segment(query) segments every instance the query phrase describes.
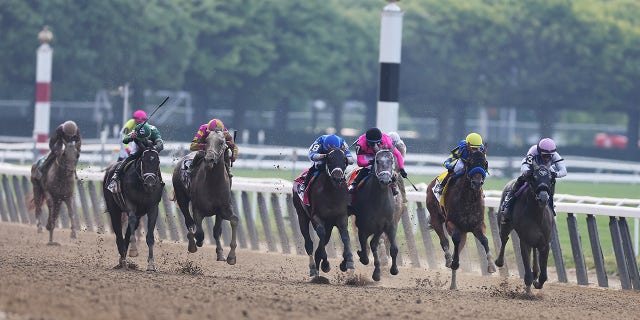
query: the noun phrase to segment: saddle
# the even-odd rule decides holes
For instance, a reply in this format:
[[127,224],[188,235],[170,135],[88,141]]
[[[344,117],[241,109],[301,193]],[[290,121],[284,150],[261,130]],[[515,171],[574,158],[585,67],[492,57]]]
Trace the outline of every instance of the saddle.
[[301,192],[300,188],[304,182],[305,178],[308,173],[308,169],[305,169],[294,181],[294,186],[298,197],[302,200],[303,204],[309,206],[311,205],[309,192],[310,188],[315,180],[317,176],[318,172],[315,173],[313,177],[312,176],[305,190]]

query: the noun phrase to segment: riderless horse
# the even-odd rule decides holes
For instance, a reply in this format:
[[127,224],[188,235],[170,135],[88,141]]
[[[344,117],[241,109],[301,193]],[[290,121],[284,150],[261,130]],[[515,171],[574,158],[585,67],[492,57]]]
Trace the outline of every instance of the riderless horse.
[[[160,163],[158,153],[153,147],[149,147],[142,151],[140,157],[134,161],[129,162],[125,167],[121,169],[120,192],[111,193],[107,188],[116,166],[112,165],[106,171],[103,181],[103,193],[107,210],[110,216],[112,227],[116,237],[116,242],[120,258],[119,263],[121,267],[127,268],[126,258],[130,240],[139,225],[141,216],[147,215],[147,227],[146,242],[149,248],[147,271],[156,271],[154,260],[153,250],[155,241],[154,236],[155,227],[158,216],[158,207],[162,194],[164,186],[159,168]],[[122,219],[122,214],[128,214],[128,223],[125,234],[123,236]]]
[[[217,130],[209,133],[206,139],[205,148],[204,152],[205,154],[201,161],[192,165],[193,169],[189,174],[187,168],[191,165],[187,164],[194,159],[196,152],[192,152],[181,159],[175,167],[172,179],[176,200],[185,219],[185,224],[188,231],[188,251],[192,253],[196,252],[198,247],[202,247],[204,239],[204,231],[202,227],[202,222],[205,217],[216,216],[213,231],[214,238],[216,242],[216,255],[218,261],[225,261],[222,246],[220,239],[222,231],[221,223],[224,218],[230,222],[232,232],[229,255],[226,259],[227,263],[233,266],[236,262],[236,251],[237,244],[236,240],[239,217],[234,214],[231,201],[231,193],[230,178],[225,167],[225,158],[227,151],[227,145],[222,131]],[[190,211],[189,203],[193,212],[193,217]]]
[[31,168],[31,181],[33,188],[33,198],[32,202],[35,207],[35,213],[37,222],[38,232],[42,232],[42,223],[41,219],[43,202],[46,200],[49,213],[48,220],[46,228],[49,232],[49,245],[59,245],[53,239],[53,233],[61,207],[63,201],[66,205],[71,225],[71,238],[76,238],[76,231],[77,227],[75,221],[74,189],[76,176],[76,167],[78,162],[79,154],[74,141],[69,142],[63,141],[63,147],[60,154],[56,155],[47,171],[43,172],[40,179],[35,179],[34,176],[39,165],[40,161],[33,164]]
[[[520,249],[525,273],[524,280],[527,293],[531,293],[531,284],[537,289],[542,288],[547,279],[547,265],[554,222],[553,214],[550,206],[551,193],[553,181],[549,167],[532,162],[532,174],[528,177],[526,182],[519,190],[515,190],[515,198],[511,208],[506,210],[513,210],[510,221],[506,224],[500,224],[501,249],[495,263],[499,267],[504,266],[504,252],[511,230],[515,230],[520,240]],[[505,196],[516,181],[512,180],[505,187],[502,194],[501,205]],[[497,221],[501,221],[504,212],[499,212]],[[533,272],[531,257],[533,250]]]
[[[350,200],[345,179],[345,170],[347,166],[347,159],[343,150],[335,149],[327,153],[324,170],[318,171],[317,176],[310,181],[307,189],[310,197],[311,206],[307,209],[297,192],[298,186],[294,182],[293,191],[293,204],[296,211],[301,232],[305,241],[305,249],[309,257],[310,276],[319,277],[318,266],[322,260],[321,268],[324,273],[331,271],[325,248],[330,239],[333,227],[337,227],[344,247],[343,260],[340,264],[340,270],[344,272],[355,268],[352,255],[348,226],[348,207]],[[318,237],[319,241],[314,257],[312,257],[313,245],[309,229],[311,223]]]
[[[459,267],[459,255],[466,242],[467,233],[471,232],[480,242],[484,248],[487,256],[488,272],[493,273],[496,269],[491,256],[487,237],[484,217],[485,209],[483,192],[482,188],[488,166],[485,154],[486,150],[471,153],[469,159],[460,159],[464,164],[465,169],[462,175],[452,177],[443,192],[444,208],[434,194],[432,189],[436,182],[436,178],[427,187],[426,204],[430,214],[431,225],[439,237],[441,246],[445,254],[446,266],[452,268],[452,276],[451,289],[457,289],[456,276],[456,271]],[[449,242],[444,231],[445,227],[454,244],[453,257],[449,250]]]

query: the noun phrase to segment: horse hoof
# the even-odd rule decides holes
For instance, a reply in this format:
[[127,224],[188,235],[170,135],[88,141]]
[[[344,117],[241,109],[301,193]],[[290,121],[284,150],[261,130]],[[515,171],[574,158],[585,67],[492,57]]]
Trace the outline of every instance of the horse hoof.
[[399,272],[398,268],[396,267],[398,266],[392,266],[390,269],[391,276],[392,275],[397,275]]
[[148,264],[147,269],[145,270],[150,271],[156,272],[157,270],[155,264]]
[[323,272],[328,273],[331,269],[330,264],[327,260],[323,260],[321,264],[321,268]]
[[51,241],[46,244],[49,246],[60,246],[60,244],[56,242]]
[[197,247],[202,247],[203,245],[203,240],[200,240],[196,242]]
[[75,231],[72,231],[70,235],[71,238],[73,239],[77,239],[77,235]]
[[537,281],[535,281],[534,280],[533,285],[536,289],[542,289],[543,285],[544,284]]
[[225,255],[219,254],[218,254],[216,258],[217,261],[227,261],[227,259],[223,256]]
[[346,266],[346,262],[344,261],[342,261],[339,266],[339,267],[342,272],[346,272],[347,270]]
[[137,257],[139,254],[137,250],[129,250],[129,256],[132,257]]
[[377,269],[375,269],[373,273],[372,278],[375,281],[380,281],[381,277],[380,276],[380,271],[377,267]]
[[125,269],[129,268],[128,267],[126,260],[127,259],[120,259],[120,260],[119,264],[120,268]]
[[364,265],[368,265],[369,261],[368,257],[364,252],[359,250],[357,253],[359,257],[360,262]]
[[318,270],[314,267],[315,268],[310,268],[310,273],[309,275],[314,278],[319,276]]
[[188,252],[193,253],[195,253],[197,250],[196,243],[195,245],[194,235],[190,233],[187,235],[189,243],[188,244]]
[[459,267],[460,266],[459,261],[454,261],[456,262],[452,262],[451,265],[451,269],[453,270],[457,270]]
[[43,233],[43,228],[40,226],[38,226],[37,231],[37,233]]
[[526,285],[525,292],[525,293],[529,295],[532,294],[531,287],[529,284],[527,287]]
[[504,261],[500,259],[496,259],[494,263],[495,263],[496,266],[500,268],[503,267],[504,263]]
[[231,265],[235,265],[236,263],[236,257],[234,257],[228,256],[226,260],[227,264]]
[[491,264],[488,267],[488,273],[495,273],[497,270],[495,265]]

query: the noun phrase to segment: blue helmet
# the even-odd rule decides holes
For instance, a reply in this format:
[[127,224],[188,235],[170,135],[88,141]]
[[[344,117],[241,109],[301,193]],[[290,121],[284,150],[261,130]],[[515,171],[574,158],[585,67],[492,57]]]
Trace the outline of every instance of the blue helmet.
[[329,135],[324,139],[323,146],[324,149],[327,150],[334,148],[339,148],[341,143],[340,139],[337,135],[333,134],[331,135]]

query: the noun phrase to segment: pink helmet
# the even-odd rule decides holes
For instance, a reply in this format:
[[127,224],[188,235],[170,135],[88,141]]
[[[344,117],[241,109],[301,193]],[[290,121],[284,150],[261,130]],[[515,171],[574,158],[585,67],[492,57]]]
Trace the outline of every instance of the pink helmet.
[[537,150],[539,154],[543,155],[547,154],[548,155],[555,153],[557,148],[556,144],[552,139],[548,138],[544,138],[538,143],[537,148]]
[[137,110],[133,113],[133,117],[136,123],[141,123],[147,120],[147,115],[145,111],[141,110]]
[[219,130],[221,131],[224,130],[224,125],[222,121],[218,119],[213,119],[209,121],[207,125],[207,129],[210,131]]

